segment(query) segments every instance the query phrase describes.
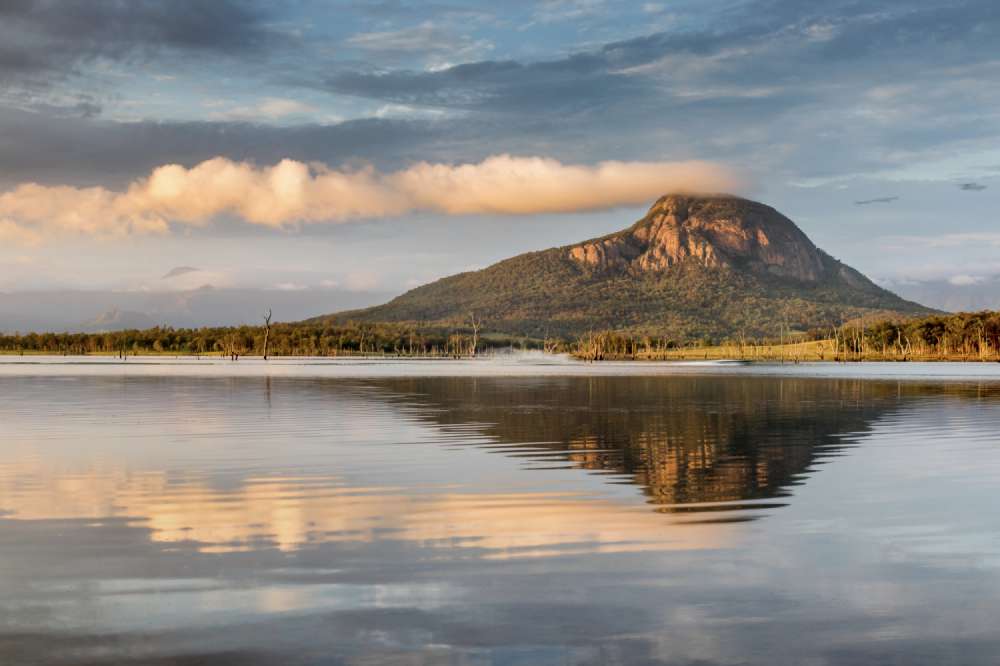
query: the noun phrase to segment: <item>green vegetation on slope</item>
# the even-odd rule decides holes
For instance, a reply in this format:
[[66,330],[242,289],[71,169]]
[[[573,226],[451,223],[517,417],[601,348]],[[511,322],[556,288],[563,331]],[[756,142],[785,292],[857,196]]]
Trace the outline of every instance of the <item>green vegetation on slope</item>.
[[926,314],[932,310],[902,299],[862,278],[849,283],[839,275],[840,264],[832,259],[828,278],[816,284],[725,268],[707,268],[691,260],[654,273],[610,275],[587,269],[568,259],[565,247],[517,256],[480,271],[458,274],[413,290],[382,306],[318,318],[314,322],[370,321],[415,322],[447,327],[461,324],[472,311],[484,319],[488,329],[514,335],[574,338],[593,330],[614,330],[636,335],[664,336],[679,341],[708,338],[717,340],[735,336],[776,337],[782,328],[803,331],[834,326],[858,317],[874,318]]
[[776,338],[782,330],[829,329],[851,319],[929,314],[933,311],[898,297],[818,249],[791,220],[765,204],[727,195],[667,195],[657,200],[643,218],[624,230],[576,244],[516,256],[482,270],[454,275],[413,290],[381,306],[318,318],[314,322],[375,321],[406,322],[447,327],[461,323],[473,313],[485,320],[491,330],[517,335],[574,338],[596,330],[616,330],[632,335],[660,335],[683,341],[743,336]]

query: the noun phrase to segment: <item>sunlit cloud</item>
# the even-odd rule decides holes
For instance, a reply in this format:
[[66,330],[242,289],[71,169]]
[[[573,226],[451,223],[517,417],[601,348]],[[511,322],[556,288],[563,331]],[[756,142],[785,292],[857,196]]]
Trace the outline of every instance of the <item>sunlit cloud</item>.
[[41,241],[41,236],[34,230],[20,226],[12,221],[0,219],[0,242],[15,245],[31,246],[38,245]]
[[458,165],[422,162],[400,171],[381,172],[371,167],[344,169],[286,159],[270,167],[216,157],[189,168],[175,164],[161,166],[119,191],[98,187],[47,186],[34,183],[23,184],[0,195],[0,232],[6,239],[23,242],[65,233],[118,236],[136,233],[168,233],[172,225],[205,226],[220,217],[234,218],[250,224],[280,229],[305,223],[334,223],[398,216],[413,212],[428,212],[449,215],[520,215],[583,212],[647,203],[668,192],[720,192],[742,190],[742,182],[735,170],[710,162],[602,162],[595,165],[568,165],[551,158],[496,155],[477,163]]

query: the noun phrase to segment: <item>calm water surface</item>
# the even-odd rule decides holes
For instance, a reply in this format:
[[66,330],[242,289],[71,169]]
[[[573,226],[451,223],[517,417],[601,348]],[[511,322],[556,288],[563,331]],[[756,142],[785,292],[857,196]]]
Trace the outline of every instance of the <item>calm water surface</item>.
[[928,373],[962,374],[961,369],[911,370],[858,371],[830,368],[639,370],[639,376],[573,367],[566,372],[481,365],[459,377],[449,363],[338,373],[247,370],[218,365],[200,371],[60,363],[0,365],[0,661],[5,664],[702,664],[999,664],[1000,651],[1000,371],[975,365],[963,382],[919,379]]

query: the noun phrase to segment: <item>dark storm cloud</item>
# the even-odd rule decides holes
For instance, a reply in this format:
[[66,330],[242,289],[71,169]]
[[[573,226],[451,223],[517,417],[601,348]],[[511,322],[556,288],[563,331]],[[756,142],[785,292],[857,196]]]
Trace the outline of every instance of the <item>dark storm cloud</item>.
[[52,73],[65,73],[82,61],[99,57],[118,59],[149,56],[159,49],[201,52],[245,54],[264,48],[275,36],[266,24],[266,15],[257,5],[239,0],[127,0],[0,0],[0,75],[28,77]]

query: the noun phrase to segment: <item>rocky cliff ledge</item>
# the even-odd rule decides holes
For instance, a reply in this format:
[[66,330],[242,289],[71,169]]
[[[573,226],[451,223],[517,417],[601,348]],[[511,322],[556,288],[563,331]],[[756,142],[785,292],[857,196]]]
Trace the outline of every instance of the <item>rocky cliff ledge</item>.
[[684,261],[694,260],[709,268],[729,267],[764,272],[814,283],[826,273],[826,258],[793,222],[769,206],[734,196],[698,196],[668,195],[659,199],[642,219],[626,230],[569,248],[570,258],[595,270],[636,274],[660,271]]

